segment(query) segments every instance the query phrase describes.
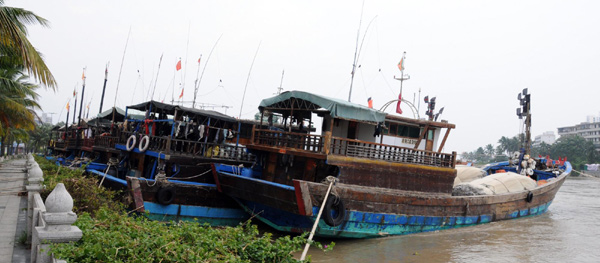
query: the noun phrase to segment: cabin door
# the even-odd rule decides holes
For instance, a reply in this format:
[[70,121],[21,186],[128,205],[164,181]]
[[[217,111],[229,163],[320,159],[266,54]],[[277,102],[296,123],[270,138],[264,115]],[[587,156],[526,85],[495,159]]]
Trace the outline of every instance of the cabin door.
[[427,132],[426,141],[426,145],[425,150],[428,151],[433,151],[433,146],[434,130],[429,129]]
[[348,125],[347,138],[350,139],[356,139],[357,129],[358,123],[353,121],[349,121]]

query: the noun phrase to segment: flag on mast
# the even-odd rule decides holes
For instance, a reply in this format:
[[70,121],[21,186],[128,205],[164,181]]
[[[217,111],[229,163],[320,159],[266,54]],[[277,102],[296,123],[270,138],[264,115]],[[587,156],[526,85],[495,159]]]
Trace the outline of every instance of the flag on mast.
[[402,102],[401,94],[399,94],[398,99],[396,110],[396,111],[398,114],[402,114],[402,111],[400,105],[401,107],[401,100]]
[[369,97],[368,100],[368,106],[369,108],[373,108],[373,101],[371,97]]
[[176,69],[177,71],[181,70],[182,66],[181,64],[181,60],[180,58],[176,65]]
[[70,106],[68,101],[66,107],[67,111],[69,111],[70,110]]
[[182,98],[184,93],[184,89],[182,88],[181,94],[179,95],[179,99],[181,99]]
[[404,64],[404,58],[405,57],[401,58],[400,62],[398,63],[398,67],[400,71],[403,71],[405,69]]

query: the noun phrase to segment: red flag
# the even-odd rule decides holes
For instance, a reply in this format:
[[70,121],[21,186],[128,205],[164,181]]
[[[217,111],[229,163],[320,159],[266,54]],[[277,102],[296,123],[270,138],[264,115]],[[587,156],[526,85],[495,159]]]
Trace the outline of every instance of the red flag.
[[369,97],[368,100],[368,106],[369,108],[373,108],[373,101],[371,97]]
[[184,89],[182,87],[181,95],[180,93],[179,99],[181,99],[182,98],[184,93]]
[[403,71],[405,68],[403,63],[403,59],[405,58],[402,58],[398,64],[398,67],[400,71]]
[[199,65],[201,62],[201,56],[198,60]]
[[176,65],[176,69],[177,71],[181,70],[181,60],[179,60]]
[[74,89],[73,93],[73,97],[77,96],[76,95],[76,90]]
[[401,107],[401,100],[402,102],[401,95],[400,93],[398,99],[396,110],[396,111],[398,114],[402,114],[402,111],[400,105]]

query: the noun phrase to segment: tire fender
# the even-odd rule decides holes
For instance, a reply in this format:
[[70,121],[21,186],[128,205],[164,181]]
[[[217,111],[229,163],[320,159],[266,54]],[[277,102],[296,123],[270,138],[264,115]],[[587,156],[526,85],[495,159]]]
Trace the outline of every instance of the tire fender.
[[127,151],[130,151],[135,147],[137,139],[135,135],[132,135],[127,139],[126,146]]
[[148,135],[145,135],[140,141],[139,147],[139,151],[142,152],[146,151],[148,149],[149,145],[149,141],[150,139]]
[[[341,225],[345,218],[347,212],[343,200],[337,196],[332,195],[327,201],[324,208],[323,215],[324,222],[333,227]],[[332,212],[334,209],[337,211],[337,215],[335,218]]]
[[163,187],[158,190],[157,195],[157,199],[158,203],[162,205],[166,205],[170,204],[174,201],[176,192],[174,187]]

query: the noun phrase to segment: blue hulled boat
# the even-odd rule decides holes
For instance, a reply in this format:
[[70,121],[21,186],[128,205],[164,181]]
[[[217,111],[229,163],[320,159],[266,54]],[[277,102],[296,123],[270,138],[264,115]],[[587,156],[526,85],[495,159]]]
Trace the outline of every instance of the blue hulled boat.
[[[231,196],[249,213],[275,229],[288,232],[308,232],[318,219],[316,235],[328,237],[363,238],[406,234],[463,227],[496,221],[539,215],[545,212],[562,184],[572,170],[568,161],[552,167],[529,161],[520,165],[526,154],[522,153],[516,161],[489,165],[483,174],[507,178],[517,174],[504,172],[513,170],[534,184],[525,188],[502,193],[458,195],[454,190],[457,174],[456,153],[443,153],[442,151],[450,130],[456,126],[445,121],[423,120],[400,117],[344,101],[301,91],[290,91],[262,101],[258,109],[269,121],[275,116],[301,127],[311,127],[314,115],[321,117],[323,125],[321,134],[311,134],[307,131],[271,129],[271,123],[255,127],[248,148],[257,158],[252,167],[239,167],[223,164],[213,164],[213,173],[219,191]],[[317,219],[320,209],[324,209],[321,218]],[[328,186],[335,182],[329,195]]]

